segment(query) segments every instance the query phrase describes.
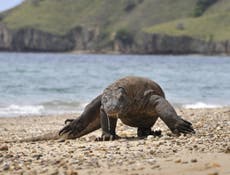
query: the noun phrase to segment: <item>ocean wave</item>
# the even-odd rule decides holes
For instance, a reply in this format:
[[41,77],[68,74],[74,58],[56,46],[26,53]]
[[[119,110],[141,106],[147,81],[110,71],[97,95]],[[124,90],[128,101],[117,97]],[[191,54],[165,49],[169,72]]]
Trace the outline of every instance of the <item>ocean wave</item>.
[[0,117],[10,117],[23,116],[42,115],[57,114],[57,115],[61,114],[70,113],[76,113],[78,114],[82,112],[87,104],[88,103],[72,102],[55,100],[53,101],[45,102],[40,104],[34,105],[24,105],[12,104],[8,106],[0,106]]
[[34,105],[36,106],[28,105],[23,105],[23,106],[12,104],[12,105],[5,107],[0,107],[0,116],[12,116],[29,115],[39,115],[43,113],[44,111],[44,107],[40,105]]
[[49,101],[41,103],[40,105],[41,105],[47,108],[57,107],[57,106],[62,107],[66,107],[73,108],[71,107],[78,108],[83,108],[88,104],[86,103],[74,101],[68,101],[56,100],[52,100],[54,101]]
[[196,102],[198,103],[190,104],[182,105],[182,107],[189,109],[194,109],[209,108],[219,108],[223,107],[223,106],[215,104],[209,104],[201,102]]
[[[59,114],[72,113],[76,113],[78,114],[82,112],[87,104],[88,103],[72,102],[68,102],[56,100],[55,101],[45,102],[41,104],[35,105],[18,105],[14,104],[7,106],[3,107],[2,105],[0,108],[0,117],[8,117],[23,116],[40,115]],[[176,105],[187,109],[192,109],[211,108],[220,108],[225,106],[214,104],[209,104],[202,102],[197,102],[197,103],[181,105]]]
[[54,92],[59,93],[65,93],[73,91],[73,88],[67,87],[52,87],[48,88],[46,87],[42,87],[38,89],[43,92],[52,92],[56,93]]

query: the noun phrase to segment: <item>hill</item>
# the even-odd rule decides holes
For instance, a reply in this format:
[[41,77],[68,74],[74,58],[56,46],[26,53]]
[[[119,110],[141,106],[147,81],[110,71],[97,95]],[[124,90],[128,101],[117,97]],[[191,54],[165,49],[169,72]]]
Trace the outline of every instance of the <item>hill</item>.
[[17,29],[27,27],[33,27],[44,31],[57,33],[58,34],[64,34],[76,26],[97,27],[113,32],[120,28],[125,28],[128,30],[138,30],[141,28],[169,21],[183,17],[188,17],[191,13],[195,4],[193,0],[177,0],[173,1],[169,0],[118,0],[75,0],[77,1],[69,0],[26,0],[23,4],[12,10],[6,12],[2,21],[4,23],[11,29]]
[[149,33],[159,33],[166,34],[172,36],[188,36],[199,39],[206,40],[223,41],[228,40],[230,39],[230,35],[229,31],[230,27],[230,11],[229,13],[230,5],[230,1],[224,0],[219,0],[211,7],[201,16],[196,18],[195,17],[191,17],[172,21],[157,25],[153,25],[152,27],[146,28],[143,30]]
[[[230,16],[229,8],[230,4],[229,0],[136,0],[51,0],[25,0],[21,5],[13,9],[0,14],[0,32],[4,33],[2,41],[0,44],[0,50],[17,50],[25,51],[29,50],[46,51],[90,50],[99,51],[108,50],[129,53],[166,53],[164,50],[156,52],[157,49],[151,48],[155,44],[169,47],[167,52],[177,53],[178,50],[170,49],[171,45],[177,45],[179,41],[175,37],[180,39],[186,36],[185,40],[189,39],[190,45],[191,43],[208,44],[202,42],[209,42],[209,45],[205,46],[205,50],[197,50],[197,48],[186,48],[192,52],[213,52],[206,48],[216,48],[216,42],[225,42],[230,39],[230,35],[228,32]],[[176,43],[174,44],[165,43],[165,40],[172,42],[172,36]],[[49,47],[55,44],[59,47]],[[225,53],[227,48],[221,48]],[[155,34],[159,35],[156,40]],[[63,39],[65,44],[61,44]],[[214,42],[210,46],[210,41]],[[152,43],[153,37],[155,43]],[[50,42],[46,43],[47,39]]]

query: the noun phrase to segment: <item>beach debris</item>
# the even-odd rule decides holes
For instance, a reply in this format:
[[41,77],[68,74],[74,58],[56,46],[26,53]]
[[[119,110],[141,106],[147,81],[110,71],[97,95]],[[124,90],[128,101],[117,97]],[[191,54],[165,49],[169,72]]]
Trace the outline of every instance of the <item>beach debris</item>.
[[36,154],[31,157],[36,158],[36,160],[38,160],[44,155],[40,154]]
[[8,151],[8,149],[9,149],[7,145],[0,145],[0,151]]
[[224,152],[227,154],[230,154],[230,146],[228,146]]
[[147,140],[151,140],[155,138],[154,137],[153,135],[149,135],[148,137],[147,135]]
[[10,165],[7,163],[6,162],[3,166],[3,170],[6,171],[10,169]]
[[173,162],[177,163],[181,163],[183,161],[181,159],[177,159]]
[[154,150],[150,150],[149,152],[152,156],[153,154],[154,156],[155,152]]
[[196,163],[198,161],[195,157],[194,159],[191,159],[191,163]]

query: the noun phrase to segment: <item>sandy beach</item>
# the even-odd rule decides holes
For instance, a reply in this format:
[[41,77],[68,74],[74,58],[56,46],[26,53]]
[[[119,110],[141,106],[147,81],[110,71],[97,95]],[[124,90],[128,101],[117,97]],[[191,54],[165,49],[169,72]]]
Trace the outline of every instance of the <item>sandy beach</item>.
[[150,136],[145,139],[136,139],[136,129],[118,123],[117,134],[123,137],[129,137],[120,140],[103,142],[95,142],[94,139],[100,135],[100,130],[94,132],[79,139],[61,142],[57,140],[39,141],[38,142],[8,143],[9,140],[17,140],[42,135],[50,132],[57,131],[64,126],[65,119],[70,118],[76,118],[78,115],[42,116],[35,116],[33,117],[23,116],[11,118],[0,118],[0,174],[45,174],[60,175],[64,174],[68,175],[85,174],[126,174],[130,175],[143,174],[159,174],[164,175],[168,174],[175,175],[181,174],[186,175],[190,174],[197,175],[230,175],[230,108],[217,108],[213,109],[177,109],[178,114],[184,118],[192,122],[196,131],[196,135],[182,135],[178,137],[172,135],[164,123],[159,119],[153,128],[162,130],[162,137],[156,137]]

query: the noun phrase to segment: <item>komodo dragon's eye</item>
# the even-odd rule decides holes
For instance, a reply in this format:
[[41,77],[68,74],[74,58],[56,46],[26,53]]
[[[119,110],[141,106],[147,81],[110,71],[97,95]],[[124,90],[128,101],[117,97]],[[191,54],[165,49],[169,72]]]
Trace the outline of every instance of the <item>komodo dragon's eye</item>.
[[103,99],[102,97],[102,103],[107,103],[108,101],[108,99],[104,97]]
[[120,87],[118,88],[120,92],[124,95],[124,94],[127,95],[127,93],[125,89],[126,88]]

